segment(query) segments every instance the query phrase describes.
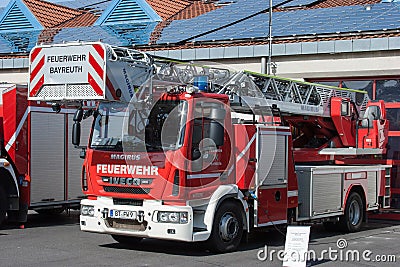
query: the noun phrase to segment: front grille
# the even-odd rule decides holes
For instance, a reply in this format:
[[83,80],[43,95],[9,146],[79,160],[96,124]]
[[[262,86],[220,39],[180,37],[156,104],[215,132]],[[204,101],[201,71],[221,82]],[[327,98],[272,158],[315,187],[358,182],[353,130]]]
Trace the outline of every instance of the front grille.
[[147,222],[145,221],[141,223],[136,220],[118,219],[107,218],[105,221],[108,228],[109,227],[119,229],[129,230],[133,231],[137,231],[141,232],[146,230],[147,224]]
[[136,194],[149,194],[150,190],[150,188],[145,188],[127,187],[122,187],[108,186],[104,186],[103,188],[105,192],[119,193]]
[[143,206],[143,200],[135,199],[125,199],[117,198],[113,198],[113,201],[114,205],[124,205],[139,206]]

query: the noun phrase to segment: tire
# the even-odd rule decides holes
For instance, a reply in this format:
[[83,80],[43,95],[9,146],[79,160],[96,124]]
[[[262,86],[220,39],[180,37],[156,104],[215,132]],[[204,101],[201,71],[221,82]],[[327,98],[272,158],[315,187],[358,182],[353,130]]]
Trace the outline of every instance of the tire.
[[345,211],[344,216],[340,217],[339,223],[341,230],[348,232],[355,232],[360,230],[361,229],[364,218],[364,207],[362,199],[360,195],[356,192],[352,192],[349,196],[346,203]]
[[131,246],[139,243],[143,238],[139,237],[126,236],[118,235],[111,235],[112,238],[119,243],[127,246]]
[[233,251],[237,249],[241,241],[243,234],[243,218],[241,210],[239,206],[233,202],[229,201],[230,202],[224,202],[218,209],[215,214],[212,229],[211,234],[207,242],[209,249],[215,252],[219,253],[223,253]]
[[3,223],[6,217],[7,208],[8,204],[7,203],[7,199],[6,194],[3,188],[0,188],[0,226]]

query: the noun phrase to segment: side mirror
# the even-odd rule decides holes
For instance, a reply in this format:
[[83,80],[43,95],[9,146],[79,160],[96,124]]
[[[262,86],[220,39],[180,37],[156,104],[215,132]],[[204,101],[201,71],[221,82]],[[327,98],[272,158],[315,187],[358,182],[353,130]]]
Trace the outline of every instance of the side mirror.
[[75,121],[72,128],[72,144],[75,146],[79,146],[80,142],[81,132],[81,126],[80,122],[76,121]]
[[83,110],[81,107],[77,109],[74,115],[73,120],[74,122],[72,130],[72,144],[76,146],[79,146],[80,142],[81,132],[81,126],[80,121],[81,123],[84,113],[83,115]]

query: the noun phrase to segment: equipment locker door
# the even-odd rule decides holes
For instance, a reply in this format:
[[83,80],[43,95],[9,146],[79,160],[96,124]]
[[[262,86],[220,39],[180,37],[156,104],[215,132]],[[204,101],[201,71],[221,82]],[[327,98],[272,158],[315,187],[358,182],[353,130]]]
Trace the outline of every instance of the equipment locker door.
[[257,166],[256,176],[257,194],[255,220],[255,226],[264,226],[274,224],[286,223],[287,215],[287,191],[288,169],[288,162],[289,158],[288,153],[288,137],[290,133],[287,130],[283,131],[273,127],[259,127],[257,133]]
[[64,146],[65,138],[65,115],[63,114],[31,112],[31,159],[31,204],[48,202],[63,201],[65,197],[65,182],[64,167],[65,150]]

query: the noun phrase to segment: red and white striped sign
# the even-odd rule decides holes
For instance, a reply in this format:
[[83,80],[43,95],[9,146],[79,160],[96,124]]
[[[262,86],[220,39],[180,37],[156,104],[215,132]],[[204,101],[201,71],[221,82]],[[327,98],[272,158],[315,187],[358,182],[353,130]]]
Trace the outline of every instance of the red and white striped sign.
[[[105,99],[106,75],[105,71],[106,57],[106,48],[100,43],[89,43],[85,44],[72,44],[64,45],[42,46],[35,47],[31,52],[30,57],[29,99],[34,100],[41,100],[40,91],[45,90],[46,86],[61,86],[60,89],[67,90],[68,85],[89,85],[93,91],[91,99]],[[79,90],[66,93],[62,99],[87,99],[88,92],[79,96]],[[60,94],[54,93],[54,99],[51,94],[47,93],[44,100],[60,100]]]

